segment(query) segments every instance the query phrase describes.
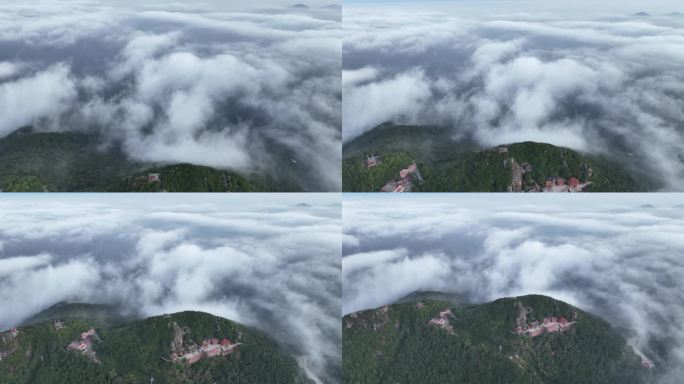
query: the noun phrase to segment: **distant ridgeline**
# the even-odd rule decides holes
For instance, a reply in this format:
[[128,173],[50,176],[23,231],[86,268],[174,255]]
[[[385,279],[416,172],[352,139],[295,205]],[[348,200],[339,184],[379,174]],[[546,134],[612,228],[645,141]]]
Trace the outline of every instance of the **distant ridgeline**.
[[0,383],[9,383],[206,383],[229,382],[249,384],[277,383],[288,384],[313,384],[306,376],[293,357],[260,332],[228,320],[201,312],[185,312],[136,320],[124,319],[105,306],[82,304],[60,304],[33,318],[31,324],[0,333]]
[[[435,301],[412,295],[411,300],[405,299],[400,303],[350,314],[343,318],[343,382],[359,384],[398,384],[431,383],[525,384],[544,383],[640,384],[653,382],[658,373],[658,364],[629,344],[620,331],[608,322],[555,299],[536,295],[500,299],[487,304],[455,306],[452,301]],[[435,297],[434,292],[425,297]]]
[[136,192],[248,192],[286,190],[297,190],[296,186],[277,184],[269,180],[249,180],[233,172],[189,164],[161,165],[139,163],[131,160],[117,147],[103,148],[101,141],[96,134],[90,134],[79,132],[35,132],[29,127],[19,130],[0,140],[0,191],[12,192],[73,191]]
[[644,191],[655,188],[629,174],[628,166],[616,164],[601,157],[590,156],[569,149],[541,143],[527,142],[511,144],[483,150],[473,142],[454,140],[447,129],[440,127],[416,126],[398,126],[385,123],[343,145],[343,191],[348,192],[407,192],[411,191],[442,192],[616,192]]

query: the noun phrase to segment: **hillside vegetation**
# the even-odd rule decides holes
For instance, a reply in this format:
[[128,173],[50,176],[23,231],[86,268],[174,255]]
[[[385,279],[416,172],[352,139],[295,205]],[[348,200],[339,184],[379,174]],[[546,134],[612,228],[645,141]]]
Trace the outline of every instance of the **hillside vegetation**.
[[[412,191],[443,192],[503,192],[515,190],[513,178],[515,163],[526,170],[521,177],[521,191],[528,191],[544,187],[546,179],[550,177],[574,178],[592,183],[583,190],[591,192],[619,192],[642,191],[653,189],[630,174],[628,165],[614,163],[606,159],[547,144],[530,142],[514,143],[493,148],[482,149],[473,142],[453,139],[447,129],[434,127],[408,126],[394,126],[386,123],[343,145],[343,190],[347,192],[377,192],[389,181],[397,179],[400,171],[415,161],[424,181],[415,184]],[[363,163],[367,155],[379,155],[382,163],[369,168]]]
[[[429,382],[494,384],[504,383],[613,384],[618,383],[633,384],[650,382],[654,370],[642,368],[640,358],[628,345],[624,337],[609,323],[569,305],[548,297],[534,296],[501,299],[487,304],[456,307],[448,302],[423,300],[410,301],[347,315],[343,319],[343,381],[347,383],[368,384],[429,383]],[[575,322],[564,332],[547,333],[534,337],[514,332],[521,307],[527,311],[527,321],[541,320],[545,317],[563,317]],[[446,316],[449,326],[442,328],[428,322],[447,309],[452,313]]]
[[[88,320],[88,304],[66,305],[61,312],[59,306],[35,318],[63,319],[63,328],[56,329],[52,320],[36,323],[19,328],[16,337],[12,337],[10,331],[0,335],[0,351],[8,353],[0,362],[0,383],[149,383],[152,377],[155,383],[241,383],[310,384],[292,356],[260,332],[225,319],[199,312],[185,312],[122,323],[117,325],[105,326],[99,317],[106,308],[95,306],[91,307],[95,320]],[[180,339],[184,345],[201,344],[202,340],[213,337],[229,339],[242,344],[230,355],[207,358],[190,365],[169,360],[173,343]],[[66,349],[67,345],[92,326],[97,334],[92,345],[94,355]],[[183,330],[179,338],[178,329]]]
[[[80,191],[103,192],[243,192],[275,191],[278,186],[271,181],[245,177],[230,171],[189,164],[172,164],[160,165],[143,163],[131,160],[122,150],[114,145],[104,147],[98,135],[80,132],[35,132],[28,126],[0,140],[0,190],[8,192],[39,192],[46,191],[63,192]],[[149,181],[149,175],[160,173],[159,181]]]

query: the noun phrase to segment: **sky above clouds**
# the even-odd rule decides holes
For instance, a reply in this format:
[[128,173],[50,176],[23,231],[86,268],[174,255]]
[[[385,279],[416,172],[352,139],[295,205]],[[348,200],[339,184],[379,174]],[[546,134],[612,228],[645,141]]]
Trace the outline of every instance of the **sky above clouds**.
[[338,196],[310,194],[302,195],[276,194],[265,201],[262,196],[243,194],[230,197],[188,194],[158,196],[138,195],[132,200],[129,195],[73,195],[7,195],[0,204],[0,329],[6,329],[60,301],[103,303],[122,306],[123,310],[140,317],[190,310],[203,311],[259,328],[287,347],[319,383],[339,383],[341,330],[340,325],[340,296],[341,208]]
[[346,195],[344,200],[343,273],[343,313],[378,307],[395,301],[414,291],[431,290],[455,293],[472,303],[488,302],[498,298],[532,294],[544,294],[564,301],[607,319],[615,319],[619,325],[629,330],[631,337],[649,353],[657,341],[667,345],[659,373],[665,373],[663,383],[677,382],[684,366],[684,332],[679,323],[684,314],[684,298],[681,294],[684,276],[684,206],[678,194],[614,194],[582,195],[570,200],[561,196],[537,196],[476,194],[388,196]]
[[327,3],[313,1],[309,10],[293,9],[284,1],[194,1],[186,2],[132,1],[41,0],[30,4],[21,1],[9,0],[0,4],[0,139],[28,124],[43,130],[78,130],[100,132],[106,141],[120,143],[132,158],[139,161],[173,163],[186,162],[234,170],[240,172],[279,175],[290,159],[300,160],[297,184],[306,190],[333,191],[340,189],[339,173],[341,122],[341,15],[338,9],[319,8]]
[[587,15],[628,13],[645,12],[643,11],[668,13],[682,10],[683,6],[672,0],[657,0],[649,1],[647,5],[641,0],[606,0],[599,2],[588,0],[578,0],[570,2],[562,0],[427,0],[423,1],[409,0],[345,0],[345,6],[350,8],[357,7],[364,7],[397,8],[454,12],[461,12],[489,14],[500,12],[512,13],[517,12],[550,12],[567,14],[569,12]]
[[[649,179],[657,189],[684,191],[684,113],[681,107],[684,96],[684,14],[684,6],[674,1],[640,2],[583,2],[492,0],[488,1],[397,2],[352,2],[344,9],[343,78],[343,140],[348,141],[386,121],[425,125],[439,125],[451,130],[455,138],[473,138],[484,147],[529,140],[548,143],[609,157]],[[651,16],[634,15],[643,11]]]

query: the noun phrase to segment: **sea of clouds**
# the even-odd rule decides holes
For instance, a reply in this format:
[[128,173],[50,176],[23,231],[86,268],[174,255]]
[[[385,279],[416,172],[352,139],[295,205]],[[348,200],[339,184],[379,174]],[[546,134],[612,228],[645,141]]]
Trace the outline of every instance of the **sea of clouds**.
[[581,195],[574,199],[552,196],[497,195],[450,195],[415,195],[398,197],[346,196],[344,204],[343,271],[343,313],[378,307],[398,300],[416,290],[433,290],[455,293],[472,303],[484,303],[503,297],[537,294],[550,296],[615,322],[617,326],[628,329],[636,344],[651,357],[657,355],[651,347],[657,342],[665,345],[657,372],[663,375],[663,383],[676,383],[684,372],[684,331],[681,326],[684,310],[682,287],[684,276],[684,210],[680,196],[664,194],[630,195]]
[[176,2],[138,1],[41,0],[29,2],[9,0],[0,4],[0,123],[0,139],[28,124],[42,130],[79,130],[100,132],[107,143],[120,143],[133,160],[148,162],[171,163],[187,162],[249,173],[265,174],[277,178],[283,167],[297,167],[293,181],[302,189],[316,191],[338,191],[341,183],[339,172],[341,132],[341,11],[320,6],[302,9],[285,6],[286,1],[198,1]]
[[261,329],[290,350],[317,383],[339,383],[341,351],[340,309],[341,305],[340,261],[341,239],[341,209],[338,197],[330,195],[272,195],[267,202],[255,195],[241,195],[232,197],[190,195],[159,196],[138,195],[135,199],[114,194],[104,199],[95,195],[9,196],[0,202],[0,328],[6,329],[61,301],[118,304],[128,313],[140,317],[191,310],[203,311]]
[[[684,71],[684,13],[682,6],[673,1],[658,1],[647,4],[633,1],[600,3],[583,1],[571,10],[564,9],[574,5],[558,1],[491,1],[412,3],[412,8],[391,3],[385,5],[344,7],[343,77],[343,141],[348,141],[384,122],[445,126],[457,138],[474,139],[484,147],[523,141],[545,142],[590,153],[606,155],[650,181],[656,189],[684,191]],[[634,11],[653,11],[648,15]]]

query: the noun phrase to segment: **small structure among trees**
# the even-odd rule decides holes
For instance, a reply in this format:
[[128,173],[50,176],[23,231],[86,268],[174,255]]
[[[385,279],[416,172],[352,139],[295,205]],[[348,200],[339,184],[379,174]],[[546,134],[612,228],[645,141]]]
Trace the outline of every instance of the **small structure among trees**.
[[201,345],[192,345],[182,350],[181,353],[172,352],[170,357],[172,362],[183,363],[189,365],[193,364],[203,359],[208,358],[232,354],[242,343],[233,343],[229,338],[224,338],[219,341],[217,338],[210,338],[202,340]]

